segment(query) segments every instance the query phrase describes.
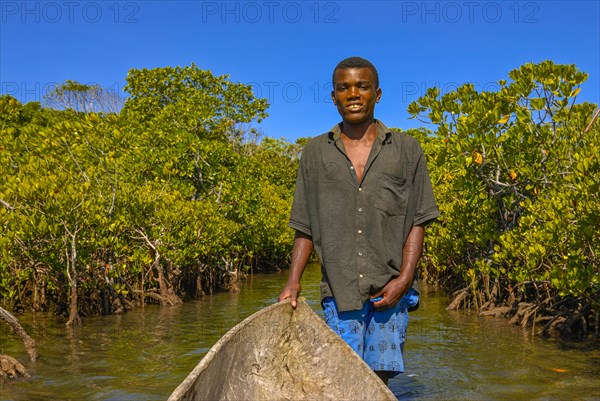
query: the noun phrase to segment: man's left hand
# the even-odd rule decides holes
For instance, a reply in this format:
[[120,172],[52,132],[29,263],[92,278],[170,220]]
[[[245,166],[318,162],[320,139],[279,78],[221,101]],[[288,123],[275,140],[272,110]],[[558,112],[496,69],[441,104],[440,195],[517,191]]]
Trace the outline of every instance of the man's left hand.
[[371,299],[382,297],[381,301],[374,302],[373,305],[376,310],[382,310],[390,308],[396,305],[408,291],[410,289],[411,283],[406,283],[402,276],[399,276],[389,281],[379,292],[372,295]]
[[375,310],[383,310],[395,306],[409,290],[412,285],[416,267],[421,254],[424,236],[424,226],[417,225],[412,227],[403,249],[403,259],[399,275],[391,280],[378,292],[372,295],[371,299],[383,296],[382,300],[373,303]]

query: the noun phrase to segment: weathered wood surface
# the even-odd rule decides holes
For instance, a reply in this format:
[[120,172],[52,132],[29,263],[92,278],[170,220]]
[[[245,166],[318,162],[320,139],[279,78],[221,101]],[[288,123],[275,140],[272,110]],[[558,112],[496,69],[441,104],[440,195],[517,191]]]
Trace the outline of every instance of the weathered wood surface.
[[233,328],[220,339],[187,377],[170,396],[169,401],[202,401],[229,400],[234,401],[313,400],[397,400],[389,389],[348,345],[319,318],[304,301],[300,299],[297,309],[293,310],[288,300],[270,306],[249,317]]

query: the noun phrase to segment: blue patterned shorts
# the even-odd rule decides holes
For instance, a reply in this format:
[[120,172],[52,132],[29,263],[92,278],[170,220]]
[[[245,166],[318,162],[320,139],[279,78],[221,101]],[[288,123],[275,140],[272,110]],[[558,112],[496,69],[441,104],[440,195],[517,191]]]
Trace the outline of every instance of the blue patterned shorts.
[[396,306],[382,311],[376,311],[371,302],[367,301],[361,310],[348,311],[339,313],[334,298],[326,297],[322,302],[326,322],[330,328],[340,335],[363,359],[375,371],[388,371],[391,378],[403,372],[404,368],[402,357],[408,320],[408,308],[415,305],[418,301],[419,297],[418,293],[411,288]]

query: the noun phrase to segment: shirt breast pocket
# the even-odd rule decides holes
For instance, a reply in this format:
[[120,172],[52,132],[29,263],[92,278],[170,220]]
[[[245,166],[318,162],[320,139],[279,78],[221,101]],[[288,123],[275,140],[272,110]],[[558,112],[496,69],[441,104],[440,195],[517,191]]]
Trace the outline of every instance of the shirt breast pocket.
[[408,206],[409,190],[406,178],[398,177],[383,173],[379,176],[380,181],[376,195],[374,205],[374,207],[385,212],[388,216],[402,215],[406,214],[407,204]]

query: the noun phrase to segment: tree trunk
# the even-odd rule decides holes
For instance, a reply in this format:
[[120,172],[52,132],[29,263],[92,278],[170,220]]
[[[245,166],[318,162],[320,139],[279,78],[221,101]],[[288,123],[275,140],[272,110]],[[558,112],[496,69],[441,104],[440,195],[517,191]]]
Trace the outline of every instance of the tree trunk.
[[155,257],[153,263],[153,268],[157,273],[157,278],[159,285],[159,290],[161,299],[160,302],[162,306],[168,304],[167,297],[167,286],[165,281],[163,272],[163,268],[160,263],[160,253],[155,248],[154,251]]
[[169,285],[164,273],[164,267],[160,263],[160,253],[155,249],[155,260],[153,264],[157,272],[159,284],[160,295],[162,299],[161,301],[161,305],[173,305],[177,304],[182,303],[181,299],[174,293],[172,286]]
[[34,266],[33,273],[33,293],[32,310],[35,311],[39,311],[39,304],[38,285],[38,281],[37,272]]
[[78,313],[78,304],[77,287],[76,282],[74,279],[70,286],[70,290],[71,292],[70,296],[69,309],[69,319],[65,325],[69,326],[81,325],[82,321]]
[[82,324],[81,318],[78,313],[77,280],[76,263],[77,259],[76,238],[78,230],[73,233],[66,229],[71,241],[70,252],[67,246],[65,250],[67,259],[67,273],[70,289],[69,316],[66,326],[71,327]]
[[150,250],[154,253],[154,259],[151,270],[156,270],[161,300],[161,305],[172,305],[182,303],[181,299],[177,296],[168,282],[163,267],[160,262],[161,258],[161,254],[157,248],[158,241],[151,241],[142,229],[135,229],[135,231],[141,235],[141,239],[145,241]]

